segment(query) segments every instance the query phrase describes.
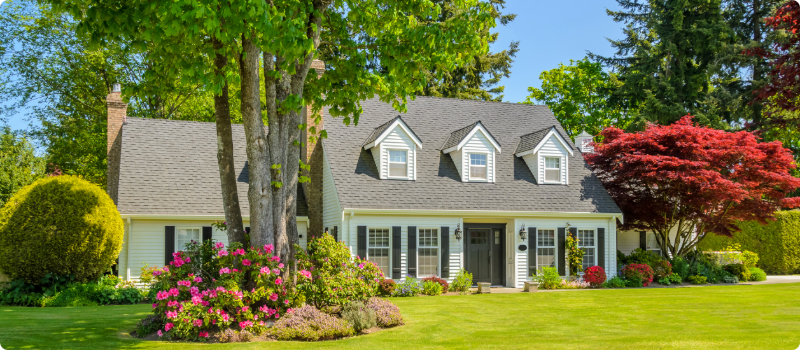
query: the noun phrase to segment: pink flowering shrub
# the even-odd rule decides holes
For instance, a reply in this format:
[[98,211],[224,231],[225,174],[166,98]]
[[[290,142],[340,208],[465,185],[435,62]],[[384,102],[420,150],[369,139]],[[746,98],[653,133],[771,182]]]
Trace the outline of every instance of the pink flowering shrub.
[[607,276],[604,270],[601,266],[592,266],[587,268],[584,272],[584,277],[583,275],[584,280],[590,284],[592,288],[597,288],[601,286],[606,280]]
[[[304,295],[306,302],[320,309],[330,306],[343,306],[353,301],[364,301],[378,293],[379,282],[384,279],[383,273],[375,264],[359,257],[352,258],[349,250],[343,243],[335,241],[331,235],[325,233],[322,237],[314,238],[308,243],[308,250],[306,251],[297,247],[298,271],[304,278],[297,283],[298,291]],[[306,271],[310,274],[311,278],[307,278]]]
[[[160,317],[162,325],[159,336],[169,339],[206,340],[211,332],[229,329],[236,331],[247,331],[254,334],[261,334],[266,330],[268,322],[280,319],[302,303],[293,290],[287,289],[280,276],[284,267],[279,258],[273,255],[273,246],[253,247],[246,251],[237,243],[226,249],[223,244],[210,241],[202,244],[194,242],[186,247],[186,251],[174,253],[174,260],[162,269],[148,270],[148,277],[153,282],[151,293],[155,293],[154,314]],[[305,279],[304,275],[298,275],[298,282]]]
[[299,309],[275,322],[274,326],[267,331],[267,334],[281,340],[302,340],[313,341],[334,339],[355,335],[353,327],[346,321],[322,312],[310,305],[306,305]]
[[629,264],[622,269],[622,274],[626,280],[631,280],[636,282],[641,281],[641,286],[646,287],[653,281],[654,273],[652,269],[649,265],[645,264]]
[[387,300],[376,297],[371,297],[366,303],[366,307],[367,307],[375,311],[377,324],[381,328],[391,327],[404,324],[399,308],[394,304]]

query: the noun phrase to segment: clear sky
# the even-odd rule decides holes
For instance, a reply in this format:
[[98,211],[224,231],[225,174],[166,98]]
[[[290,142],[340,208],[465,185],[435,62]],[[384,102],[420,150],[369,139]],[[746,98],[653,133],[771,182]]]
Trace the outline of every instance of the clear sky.
[[[543,71],[555,68],[560,63],[568,63],[570,59],[582,59],[588,50],[602,55],[611,55],[613,51],[606,38],[621,38],[623,25],[615,22],[605,13],[606,8],[617,9],[616,0],[508,0],[505,12],[518,14],[516,20],[506,26],[498,26],[495,30],[501,34],[492,51],[500,51],[507,48],[511,41],[520,41],[520,49],[513,64],[511,77],[501,81],[506,88],[503,101],[512,102],[522,102],[528,96],[527,88],[531,86],[540,87],[539,74]],[[14,116],[8,123],[14,129],[27,129],[29,122],[24,119],[23,112]]]

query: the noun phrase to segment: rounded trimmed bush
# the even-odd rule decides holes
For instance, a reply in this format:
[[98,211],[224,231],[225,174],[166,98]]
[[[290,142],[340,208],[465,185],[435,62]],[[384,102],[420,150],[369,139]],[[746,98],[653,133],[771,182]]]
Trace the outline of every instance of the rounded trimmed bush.
[[9,199],[0,211],[0,269],[12,279],[23,279],[27,282],[36,284],[49,273],[58,276],[73,275],[78,282],[97,279],[113,264],[121,250],[123,235],[123,223],[114,203],[102,188],[78,177],[64,175],[44,178],[21,189]]

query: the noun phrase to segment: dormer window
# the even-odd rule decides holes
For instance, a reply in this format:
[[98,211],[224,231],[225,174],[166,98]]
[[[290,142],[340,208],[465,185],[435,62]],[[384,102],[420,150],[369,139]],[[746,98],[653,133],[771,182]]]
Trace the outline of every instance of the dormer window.
[[408,178],[407,161],[407,150],[389,150],[389,177],[402,178]]
[[469,174],[470,180],[487,180],[486,162],[487,154],[470,154],[470,169]]
[[559,157],[544,157],[545,163],[545,170],[544,168],[545,176],[545,182],[552,183],[561,183],[561,166]]
[[479,121],[466,127],[453,131],[442,147],[442,153],[450,155],[459,173],[462,182],[472,182],[495,183],[495,171],[494,167],[496,155],[500,153],[501,149],[499,143],[482,123]]
[[554,126],[521,136],[515,154],[516,156],[521,158],[525,161],[534,177],[539,184],[555,184],[568,185],[569,171],[568,166],[570,157],[574,155],[573,147]]
[[397,117],[375,128],[363,145],[364,150],[371,152],[377,168],[380,179],[407,180],[416,180],[416,167],[417,149],[422,147],[421,141],[408,125],[407,126],[400,116]]

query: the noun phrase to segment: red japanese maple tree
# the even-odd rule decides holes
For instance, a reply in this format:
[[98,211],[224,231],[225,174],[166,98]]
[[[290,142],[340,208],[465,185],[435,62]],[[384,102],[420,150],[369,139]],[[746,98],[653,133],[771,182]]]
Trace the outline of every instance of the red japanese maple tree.
[[[765,19],[768,28],[774,32],[784,31],[786,35],[784,39],[777,42],[770,53],[763,50],[754,50],[748,53],[765,57],[770,59],[773,66],[769,74],[769,81],[757,93],[757,99],[764,101],[768,101],[775,105],[779,110],[792,111],[800,111],[800,1],[792,0],[777,9],[774,16]],[[799,125],[800,121],[794,114],[778,113],[772,116],[772,121],[781,124]]]
[[[729,235],[738,230],[735,224],[742,220],[756,220],[763,223],[773,218],[774,212],[782,207],[800,207],[800,198],[786,198],[786,194],[800,186],[800,179],[790,176],[790,169],[796,167],[791,153],[778,142],[759,143],[753,134],[745,131],[730,133],[693,124],[691,116],[686,116],[670,126],[650,125],[643,132],[631,133],[612,127],[602,130],[603,142],[595,144],[594,153],[586,154],[586,159],[624,214],[624,224],[621,228],[653,231],[665,256],[683,256],[710,234]],[[677,233],[676,237],[670,237],[670,229]]]

